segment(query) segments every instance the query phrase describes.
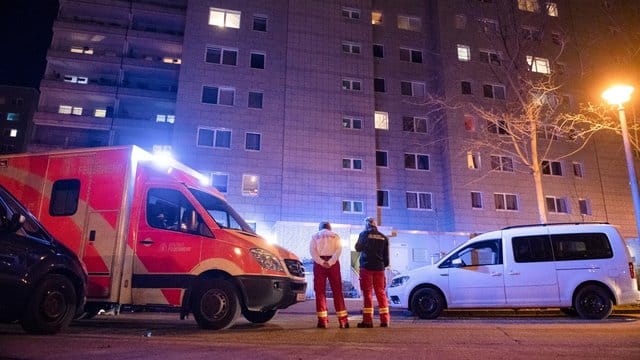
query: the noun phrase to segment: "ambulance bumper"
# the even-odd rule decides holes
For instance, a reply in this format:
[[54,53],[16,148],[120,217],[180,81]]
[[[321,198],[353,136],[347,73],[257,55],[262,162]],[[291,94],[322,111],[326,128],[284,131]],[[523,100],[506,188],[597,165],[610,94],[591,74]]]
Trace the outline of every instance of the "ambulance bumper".
[[307,284],[303,279],[299,280],[283,277],[249,276],[236,277],[242,290],[244,303],[249,310],[254,311],[264,311],[282,309],[286,308],[294,304],[305,300],[306,288]]

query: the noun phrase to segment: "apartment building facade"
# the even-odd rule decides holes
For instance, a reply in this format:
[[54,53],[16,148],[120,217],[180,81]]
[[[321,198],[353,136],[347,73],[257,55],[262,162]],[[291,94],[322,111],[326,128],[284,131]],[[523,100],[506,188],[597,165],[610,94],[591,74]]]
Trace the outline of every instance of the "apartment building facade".
[[[290,0],[190,0],[186,1],[61,0],[29,149],[39,151],[55,148],[137,144],[150,150],[170,148],[176,158],[207,175],[256,230],[306,257],[306,241],[321,220],[330,221],[343,238],[351,242],[361,229],[364,216],[375,216],[385,231],[395,235],[396,256],[414,263],[426,262],[470,234],[539,220],[531,174],[511,152],[474,148],[474,140],[486,135],[501,139],[501,128],[471,113],[466,103],[480,104],[488,108],[504,108],[517,92],[501,73],[509,60],[528,66],[525,74],[544,76],[554,72],[561,81],[567,106],[576,109],[583,93],[572,85],[579,72],[577,43],[570,42],[574,8],[571,1],[503,0]],[[541,140],[558,145],[543,157],[543,185],[549,222],[608,221],[621,226],[626,236],[636,236],[630,198],[623,156],[618,139],[608,136],[568,157],[560,157],[577,145],[550,136]],[[512,31],[507,45],[495,33]],[[431,95],[445,104],[427,100]]]

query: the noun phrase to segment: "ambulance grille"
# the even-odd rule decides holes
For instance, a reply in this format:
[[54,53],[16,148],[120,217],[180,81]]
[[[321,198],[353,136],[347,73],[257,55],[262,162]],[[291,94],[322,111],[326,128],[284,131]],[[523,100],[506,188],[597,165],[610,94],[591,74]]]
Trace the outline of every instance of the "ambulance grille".
[[301,262],[297,260],[291,259],[286,259],[284,260],[290,274],[297,277],[304,277],[304,268]]

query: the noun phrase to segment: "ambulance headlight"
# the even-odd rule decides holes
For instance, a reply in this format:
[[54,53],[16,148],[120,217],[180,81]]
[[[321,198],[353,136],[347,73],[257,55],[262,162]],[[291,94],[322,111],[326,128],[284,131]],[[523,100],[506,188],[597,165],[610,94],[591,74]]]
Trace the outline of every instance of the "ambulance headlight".
[[400,276],[392,279],[392,281],[390,287],[397,287],[402,286],[408,282],[410,278],[409,276]]
[[284,269],[280,261],[276,256],[269,252],[263,249],[258,248],[250,249],[250,252],[263,269],[281,272],[284,272]]

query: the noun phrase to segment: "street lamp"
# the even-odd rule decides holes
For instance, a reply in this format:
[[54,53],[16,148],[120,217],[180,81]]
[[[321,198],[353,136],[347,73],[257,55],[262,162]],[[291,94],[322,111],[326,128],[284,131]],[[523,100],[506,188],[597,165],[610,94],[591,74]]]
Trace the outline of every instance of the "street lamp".
[[638,233],[637,235],[640,239],[640,198],[631,148],[629,138],[625,114],[623,104],[629,100],[634,90],[633,86],[622,85],[618,85],[610,88],[603,92],[602,97],[611,105],[617,105],[621,127],[624,148],[626,159],[629,178],[636,221],[636,225]]

